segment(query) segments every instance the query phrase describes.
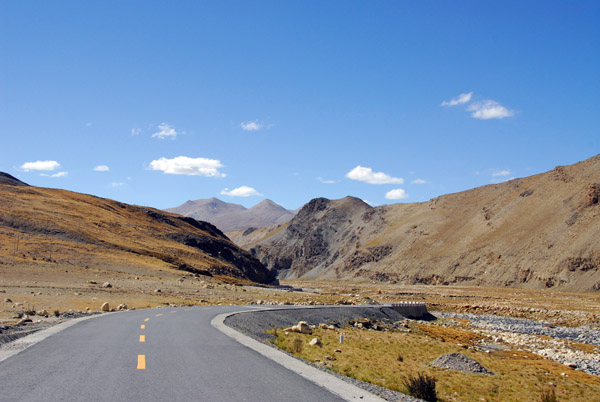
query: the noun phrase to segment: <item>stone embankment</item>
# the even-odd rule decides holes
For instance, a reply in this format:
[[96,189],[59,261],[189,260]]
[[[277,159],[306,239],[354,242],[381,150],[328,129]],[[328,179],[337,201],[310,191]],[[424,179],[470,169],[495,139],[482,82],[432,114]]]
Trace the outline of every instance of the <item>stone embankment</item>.
[[[507,343],[576,369],[595,375],[600,376],[600,330],[584,326],[572,327],[557,326],[546,322],[492,315],[482,315],[459,313],[436,313],[438,317],[467,319],[475,331],[500,343]],[[578,344],[593,345],[590,347],[582,347]]]

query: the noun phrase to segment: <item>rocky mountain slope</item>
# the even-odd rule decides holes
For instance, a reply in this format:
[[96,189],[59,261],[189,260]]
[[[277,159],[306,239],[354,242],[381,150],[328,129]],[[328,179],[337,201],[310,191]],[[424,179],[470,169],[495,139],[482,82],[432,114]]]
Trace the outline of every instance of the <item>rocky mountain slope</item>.
[[188,201],[178,207],[166,209],[167,211],[200,220],[210,222],[224,232],[229,232],[251,228],[261,228],[284,223],[289,221],[295,216],[294,212],[289,211],[272,201],[267,199],[248,209],[238,204],[224,202],[216,198]]
[[38,266],[42,269],[73,266],[89,269],[115,269],[123,271],[143,269],[150,273],[173,269],[204,275],[223,276],[261,282],[271,282],[271,274],[261,263],[229,240],[220,230],[208,223],[150,208],[129,205],[102,198],[61,190],[27,186],[20,182],[16,183],[3,173],[0,185],[0,267],[9,267],[4,269],[16,269],[20,266]]
[[247,248],[281,278],[349,279],[411,284],[451,284],[538,287],[558,287],[571,290],[600,290],[600,155],[570,166],[559,166],[550,172],[439,197],[423,203],[389,205],[373,208],[358,199],[349,197],[339,200],[315,199],[303,207],[292,221],[284,225],[246,234],[238,233],[233,237],[237,243]]

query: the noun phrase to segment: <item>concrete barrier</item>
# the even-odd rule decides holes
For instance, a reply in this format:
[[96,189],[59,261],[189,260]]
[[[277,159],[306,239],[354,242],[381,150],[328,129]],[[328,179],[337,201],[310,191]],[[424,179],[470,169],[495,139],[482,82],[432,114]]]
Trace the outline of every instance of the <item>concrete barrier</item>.
[[425,318],[428,314],[426,303],[422,302],[404,301],[402,302],[392,303],[391,308],[407,318],[416,319]]

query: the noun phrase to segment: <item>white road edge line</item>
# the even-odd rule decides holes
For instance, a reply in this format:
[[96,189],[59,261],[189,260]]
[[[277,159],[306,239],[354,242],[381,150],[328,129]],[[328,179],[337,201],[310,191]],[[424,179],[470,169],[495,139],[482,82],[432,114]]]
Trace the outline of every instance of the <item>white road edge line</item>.
[[247,336],[224,324],[224,320],[229,316],[240,313],[250,313],[247,311],[236,312],[221,314],[214,317],[211,322],[212,326],[244,345],[279,364],[324,388],[347,401],[381,402],[385,400],[356,386],[318,369],[302,362],[301,361]]
[[0,362],[1,362],[17,354],[50,336],[55,334],[69,327],[78,323],[92,318],[103,317],[111,313],[103,313],[69,320],[46,329],[38,331],[26,336],[19,338],[8,344],[10,348],[5,350],[0,347]]

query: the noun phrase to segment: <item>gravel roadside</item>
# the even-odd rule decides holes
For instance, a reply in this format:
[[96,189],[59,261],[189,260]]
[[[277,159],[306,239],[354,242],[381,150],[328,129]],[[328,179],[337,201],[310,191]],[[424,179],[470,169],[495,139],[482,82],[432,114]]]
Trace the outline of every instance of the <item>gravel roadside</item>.
[[[375,320],[388,320],[392,322],[402,321],[406,318],[390,307],[374,306],[338,306],[331,307],[298,308],[255,311],[235,314],[227,318],[224,323],[229,326],[257,340],[274,347],[269,341],[274,336],[264,332],[267,330],[295,325],[300,321],[305,321],[311,325],[318,325],[322,323],[339,327],[344,327],[349,321],[361,318],[367,318]],[[421,400],[389,389],[360,381],[340,374],[300,359],[306,363],[374,394],[388,401],[397,402],[412,402]],[[280,351],[294,357],[296,356],[284,351]]]

